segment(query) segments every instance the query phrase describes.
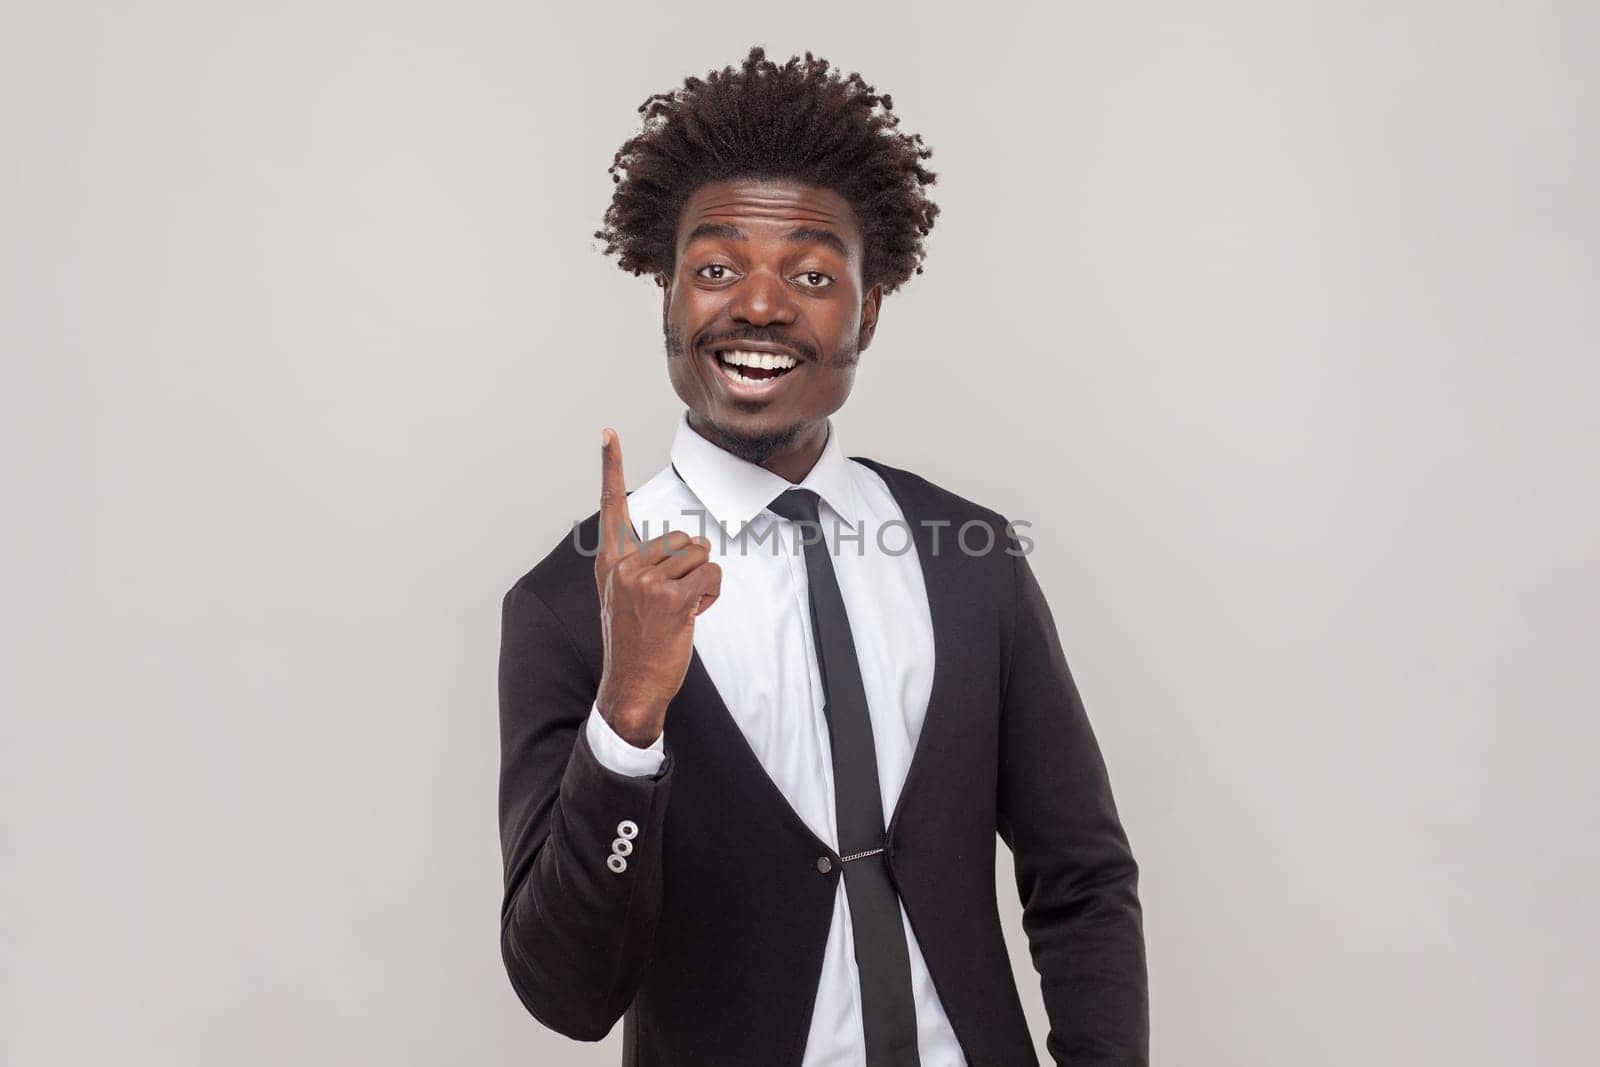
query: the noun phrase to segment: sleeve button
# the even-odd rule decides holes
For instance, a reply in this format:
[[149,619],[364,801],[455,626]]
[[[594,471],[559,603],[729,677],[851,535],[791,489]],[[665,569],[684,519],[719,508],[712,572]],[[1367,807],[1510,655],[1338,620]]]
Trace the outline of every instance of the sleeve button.
[[627,869],[627,860],[621,855],[614,853],[607,857],[607,867],[614,873],[621,874]]
[[639,829],[636,823],[631,820],[625,820],[620,821],[617,827],[617,834],[620,838],[631,841],[638,835]]
[[625,857],[631,854],[633,846],[628,839],[619,837],[612,842],[612,852],[619,857]]

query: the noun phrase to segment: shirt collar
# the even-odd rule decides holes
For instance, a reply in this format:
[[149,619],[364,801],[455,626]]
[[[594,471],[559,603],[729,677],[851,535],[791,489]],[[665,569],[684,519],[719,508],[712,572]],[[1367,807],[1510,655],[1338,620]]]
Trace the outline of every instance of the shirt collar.
[[[732,535],[763,511],[780,493],[795,486],[778,474],[740,458],[710,442],[689,426],[687,409],[681,414],[671,450],[671,465],[715,521]],[[821,455],[799,486],[816,492],[846,524],[856,525],[858,506],[848,461],[840,445],[837,429],[830,418],[827,439]]]

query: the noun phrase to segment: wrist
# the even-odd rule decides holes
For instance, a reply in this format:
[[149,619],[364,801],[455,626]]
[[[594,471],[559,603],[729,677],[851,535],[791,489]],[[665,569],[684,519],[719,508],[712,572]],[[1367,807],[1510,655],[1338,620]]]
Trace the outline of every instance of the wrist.
[[662,734],[661,726],[631,730],[623,726],[613,725],[611,727],[619,737],[633,747],[641,749],[649,749]]
[[602,696],[595,702],[601,716],[617,736],[637,748],[649,748],[662,735],[665,710],[646,703],[624,700],[611,702]]

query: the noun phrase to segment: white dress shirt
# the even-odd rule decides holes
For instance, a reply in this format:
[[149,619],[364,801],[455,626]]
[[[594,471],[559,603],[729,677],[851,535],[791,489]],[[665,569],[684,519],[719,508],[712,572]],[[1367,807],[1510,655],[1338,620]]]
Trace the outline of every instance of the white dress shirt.
[[[671,450],[672,463],[627,497],[629,514],[642,541],[675,529],[706,536],[723,573],[720,599],[695,621],[694,646],[714,684],[764,769],[800,817],[819,838],[838,851],[832,759],[820,676],[815,659],[805,559],[793,523],[766,509],[792,482],[715,446],[692,429],[684,411]],[[903,514],[879,475],[844,455],[831,419],[828,438],[818,462],[799,485],[819,494],[821,522],[854,638],[872,725],[886,826],[908,771],[927,709],[933,679],[934,639],[922,570]],[[862,1010],[845,883],[840,878],[802,1067],[855,1067],[865,1061]],[[902,906],[918,1025],[919,1054],[923,1067],[966,1067],[961,1051]],[[664,759],[665,733],[646,749],[631,745],[611,729],[595,707],[585,727],[598,761],[620,774],[655,774]]]

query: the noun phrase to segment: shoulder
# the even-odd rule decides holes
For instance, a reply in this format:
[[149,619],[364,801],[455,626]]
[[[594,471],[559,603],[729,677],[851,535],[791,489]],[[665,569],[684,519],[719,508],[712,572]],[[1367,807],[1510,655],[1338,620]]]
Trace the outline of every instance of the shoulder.
[[541,605],[569,628],[586,617],[598,617],[598,598],[594,575],[594,554],[598,543],[599,515],[597,511],[577,523],[554,544],[538,562],[512,585],[505,595],[503,605],[507,612],[533,610]]
[[1010,520],[1000,512],[911,471],[864,457],[850,457],[868,477],[875,478],[885,493],[891,495],[915,537],[920,552],[925,553],[925,572],[928,580],[962,590],[971,603],[994,602],[1002,619],[1012,616],[1018,590],[1034,540],[1024,531],[1030,523]]
[[975,520],[994,526],[998,529],[1008,527],[1008,521],[1000,512],[968,498],[917,473],[862,456],[853,456],[849,459],[866,472],[864,477],[875,478],[904,510],[920,519],[948,520],[957,525]]

